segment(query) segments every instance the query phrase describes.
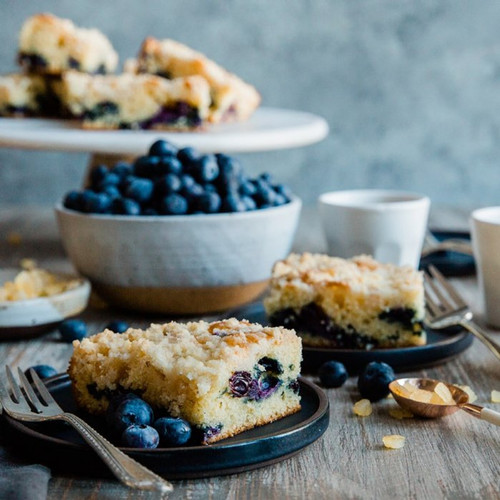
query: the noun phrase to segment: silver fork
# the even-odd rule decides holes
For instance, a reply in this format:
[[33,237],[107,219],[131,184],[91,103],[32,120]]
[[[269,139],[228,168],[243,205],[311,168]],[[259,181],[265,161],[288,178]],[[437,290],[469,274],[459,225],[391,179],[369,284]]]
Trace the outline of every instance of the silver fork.
[[487,346],[498,359],[500,359],[500,345],[493,341],[473,320],[473,314],[467,304],[435,266],[429,265],[428,272],[424,274],[424,279],[426,306],[426,315],[425,322],[430,328],[437,329],[441,329],[456,325],[460,325],[470,332]]
[[10,391],[4,383],[0,380],[0,401],[5,412],[14,419],[23,421],[34,422],[57,420],[61,420],[71,424],[109,467],[115,476],[126,485],[133,488],[158,491],[164,493],[172,491],[173,487],[169,482],[158,476],[122,452],[108,441],[78,416],[63,411],[49,392],[34,370],[30,371],[37,394],[23,372],[18,367],[18,373],[21,385],[17,383],[10,367],[6,365],[6,373]]

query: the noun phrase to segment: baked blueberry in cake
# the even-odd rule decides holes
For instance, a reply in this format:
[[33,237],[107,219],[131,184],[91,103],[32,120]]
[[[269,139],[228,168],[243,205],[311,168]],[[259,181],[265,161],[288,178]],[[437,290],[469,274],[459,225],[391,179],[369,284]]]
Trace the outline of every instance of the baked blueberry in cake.
[[205,80],[199,77],[192,77],[169,80],[151,75],[122,74],[118,75],[90,75],[70,70],[62,76],[60,95],[63,104],[70,115],[81,120],[85,128],[120,129],[190,129],[199,127],[207,117],[210,100],[210,90]]
[[120,335],[109,330],[74,343],[74,352],[68,369],[77,404],[93,414],[101,414],[105,412],[113,395],[123,392],[134,392],[154,408],[165,410],[173,417],[179,417],[189,422],[201,436],[201,441],[206,444],[215,442],[254,427],[268,423],[300,410],[300,400],[298,379],[301,360],[301,340],[293,331],[280,327],[266,327],[233,318],[212,323],[202,322],[155,324],[144,330],[130,329]]
[[96,29],[77,28],[71,20],[59,18],[50,14],[37,14],[27,19],[21,29],[19,40],[18,60],[21,66],[29,72],[44,74],[58,75],[67,70],[71,69],[91,73],[110,73],[116,69],[118,62],[118,56],[107,37]]
[[210,109],[209,120],[215,122],[237,120],[245,120],[253,113],[260,103],[260,95],[253,86],[245,82],[237,76],[229,72],[203,54],[194,50],[187,46],[170,39],[159,40],[149,36],[143,43],[140,50],[136,65],[132,65],[129,61],[128,66],[141,73],[155,74],[170,79],[197,75],[204,78],[209,84],[212,98]]
[[271,324],[295,329],[302,338],[304,345],[340,348],[356,348],[365,349],[422,345],[426,343],[426,334],[422,324],[424,316],[424,294],[422,273],[411,268],[379,263],[367,255],[358,256],[348,260],[319,254],[305,253],[301,255],[292,254],[287,258],[276,263],[273,268],[269,294],[264,300],[264,305]]

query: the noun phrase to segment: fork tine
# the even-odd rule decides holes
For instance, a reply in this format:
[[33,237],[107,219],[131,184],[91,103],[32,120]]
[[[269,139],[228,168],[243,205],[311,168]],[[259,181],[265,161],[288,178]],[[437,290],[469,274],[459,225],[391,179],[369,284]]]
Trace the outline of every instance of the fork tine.
[[18,375],[21,382],[21,385],[25,392],[27,399],[36,410],[39,414],[43,409],[39,399],[37,396],[28,380],[20,368],[18,366]]
[[8,390],[4,384],[0,379],[0,399],[2,403],[2,404],[5,408],[5,405],[10,403],[12,400],[11,396]]
[[429,275],[426,275],[426,283],[429,289],[431,289],[433,294],[437,298],[439,302],[441,307],[438,306],[438,312],[442,313],[444,309],[454,309],[454,305],[450,302],[448,298],[430,277]]
[[14,395],[15,399],[17,403],[22,403],[24,400],[24,398],[17,382],[16,382],[11,369],[10,366],[6,365],[6,371],[8,382],[9,380],[10,387]]
[[434,316],[438,316],[442,311],[438,304],[434,299],[433,295],[429,291],[430,285],[429,287],[427,275],[424,276],[424,280],[425,304],[426,308],[430,315]]
[[431,274],[434,278],[446,291],[449,295],[456,303],[457,307],[467,307],[466,303],[444,276],[434,265],[430,265],[428,269]]
[[57,404],[56,402],[48,390],[43,382],[35,371],[31,367],[30,372],[33,381],[41,397],[41,402],[48,406],[48,405],[53,404]]

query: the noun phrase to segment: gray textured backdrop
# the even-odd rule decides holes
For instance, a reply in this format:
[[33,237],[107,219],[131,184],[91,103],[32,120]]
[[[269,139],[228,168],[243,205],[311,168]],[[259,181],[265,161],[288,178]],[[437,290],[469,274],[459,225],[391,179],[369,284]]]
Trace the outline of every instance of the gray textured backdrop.
[[[26,16],[43,11],[73,19],[78,25],[99,27],[108,35],[123,59],[135,54],[145,35],[178,39],[202,51],[259,87],[264,105],[298,109],[320,114],[328,120],[332,132],[324,142],[305,148],[240,156],[251,175],[267,170],[286,183],[310,205],[325,190],[366,187],[402,188],[428,193],[435,205],[477,205],[500,204],[499,188],[500,130],[500,2],[491,0],[457,2],[453,0],[316,0],[176,0],[38,1],[0,0],[0,67],[4,73],[14,70],[18,30]],[[85,168],[87,155],[22,151],[4,148],[0,153],[0,204],[52,204],[66,191],[79,185]]]

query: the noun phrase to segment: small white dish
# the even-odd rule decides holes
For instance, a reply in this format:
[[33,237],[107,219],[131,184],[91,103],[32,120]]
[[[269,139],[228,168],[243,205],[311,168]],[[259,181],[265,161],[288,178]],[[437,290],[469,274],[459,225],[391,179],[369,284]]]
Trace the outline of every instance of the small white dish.
[[[76,287],[61,293],[46,297],[41,297],[23,300],[11,301],[0,301],[0,340],[13,340],[22,338],[33,337],[51,330],[66,318],[77,315],[85,309],[87,305],[91,288],[88,280],[60,273],[55,274],[70,279],[77,279],[81,282]],[[0,284],[13,280],[20,270],[15,268],[0,269]]]

